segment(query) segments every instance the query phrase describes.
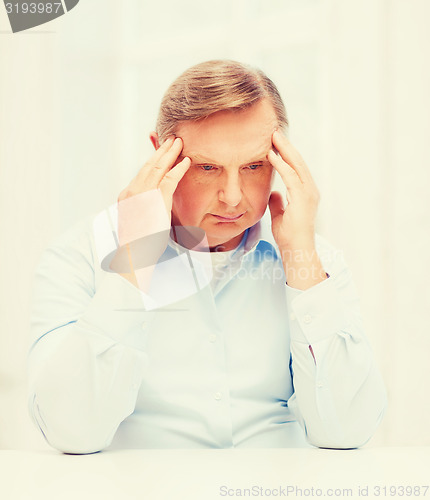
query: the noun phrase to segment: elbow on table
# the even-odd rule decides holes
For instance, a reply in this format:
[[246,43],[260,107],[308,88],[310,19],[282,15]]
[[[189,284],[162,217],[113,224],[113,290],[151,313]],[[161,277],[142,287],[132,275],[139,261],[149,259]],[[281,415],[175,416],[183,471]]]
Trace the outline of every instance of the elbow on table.
[[377,414],[372,416],[371,414],[368,415],[366,420],[362,414],[362,419],[359,420],[350,418],[346,424],[340,424],[330,430],[319,434],[306,431],[306,438],[310,444],[319,448],[336,449],[354,449],[362,447],[371,439],[382,420],[385,414],[387,405],[386,399],[384,398]]
[[109,437],[91,429],[89,432],[82,432],[78,433],[72,432],[52,433],[45,434],[45,438],[50,446],[65,454],[77,454],[75,455],[91,454],[99,452],[108,447],[113,437]]
[[356,437],[341,439],[317,439],[309,438],[308,441],[313,446],[324,449],[330,449],[345,450],[356,449],[364,446],[371,438],[373,433],[362,438]]
[[64,404],[57,404],[53,405],[51,400],[44,404],[38,401],[35,394],[31,394],[29,403],[29,412],[32,419],[50,446],[66,454],[91,454],[101,451],[109,446],[120,423],[113,418],[106,418],[101,412],[82,407],[78,410]]
[[31,414],[36,425],[43,435],[48,444],[59,451],[68,454],[90,454],[99,452],[108,447],[112,441],[116,428],[112,432],[112,426],[105,425],[99,420],[93,419],[86,415],[85,421],[81,418],[65,418],[65,415],[60,416],[46,415],[42,416],[37,407],[37,412]]

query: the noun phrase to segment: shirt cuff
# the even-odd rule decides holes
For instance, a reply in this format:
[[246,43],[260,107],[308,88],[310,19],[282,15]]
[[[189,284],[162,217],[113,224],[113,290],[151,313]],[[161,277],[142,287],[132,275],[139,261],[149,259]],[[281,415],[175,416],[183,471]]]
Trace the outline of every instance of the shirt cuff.
[[287,298],[288,310],[290,313],[290,330],[291,340],[303,343],[312,344],[326,339],[335,333],[346,328],[348,324],[348,320],[346,316],[341,294],[336,286],[336,278],[332,275],[320,283],[306,290],[299,290],[286,285],[287,289]]

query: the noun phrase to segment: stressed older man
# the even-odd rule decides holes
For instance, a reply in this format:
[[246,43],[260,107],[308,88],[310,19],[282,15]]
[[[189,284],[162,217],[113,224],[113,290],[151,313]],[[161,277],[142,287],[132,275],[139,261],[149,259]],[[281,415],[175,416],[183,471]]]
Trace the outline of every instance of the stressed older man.
[[[362,326],[358,298],[348,270],[339,252],[314,232],[319,193],[306,162],[285,136],[288,125],[284,104],[273,82],[261,71],[233,61],[205,61],[189,69],[175,80],[162,99],[156,130],[150,137],[156,151],[110,208],[95,217],[90,216],[53,241],[42,256],[35,276],[30,367],[30,413],[51,446],[68,453],[88,453],[115,448],[200,448],[313,446],[332,448],[352,448],[366,444],[380,422],[386,407],[386,392]],[[286,196],[271,191],[276,171],[285,185]]]

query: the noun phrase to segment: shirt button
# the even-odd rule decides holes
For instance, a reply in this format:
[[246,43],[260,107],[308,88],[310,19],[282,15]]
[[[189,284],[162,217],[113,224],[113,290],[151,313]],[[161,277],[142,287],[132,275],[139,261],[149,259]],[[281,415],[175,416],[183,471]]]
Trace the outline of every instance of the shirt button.
[[290,313],[290,320],[294,321],[296,319],[296,315],[294,313]]
[[142,330],[145,330],[147,326],[147,322],[145,321],[143,322],[142,322],[141,326]]
[[317,386],[318,388],[322,388],[323,387],[323,383],[321,381],[317,381]]
[[216,392],[214,395],[215,400],[221,400],[222,396],[223,395],[219,392]]
[[209,341],[212,343],[214,343],[216,341],[217,337],[215,334],[211,334],[209,337]]
[[303,322],[306,324],[310,324],[312,320],[312,317],[308,314],[306,314],[303,318]]

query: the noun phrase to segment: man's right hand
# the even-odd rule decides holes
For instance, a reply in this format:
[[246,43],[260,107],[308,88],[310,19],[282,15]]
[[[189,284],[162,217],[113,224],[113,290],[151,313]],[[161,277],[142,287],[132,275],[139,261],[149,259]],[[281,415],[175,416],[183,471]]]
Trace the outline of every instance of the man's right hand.
[[178,184],[190,166],[191,161],[187,156],[172,169],[183,148],[183,144],[182,139],[170,136],[157,150],[150,159],[141,169],[136,176],[130,183],[119,195],[118,202],[144,192],[156,189],[160,189],[162,195],[164,200],[167,212],[170,216],[172,205],[173,194]]
[[[127,187],[118,196],[118,236],[120,248],[116,262],[127,260],[130,273],[120,272],[119,274],[131,282],[141,290],[147,290],[152,272],[151,268],[147,266],[140,269],[135,265],[142,253],[142,247],[147,258],[155,264],[165,249],[171,224],[171,214],[173,194],[178,184],[189,168],[192,161],[187,157],[175,164],[183,148],[182,139],[171,136],[160,146],[150,159],[140,170]],[[144,241],[144,245],[134,243],[138,241]],[[128,256],[124,257],[124,248]],[[155,239],[150,237],[156,235]]]

